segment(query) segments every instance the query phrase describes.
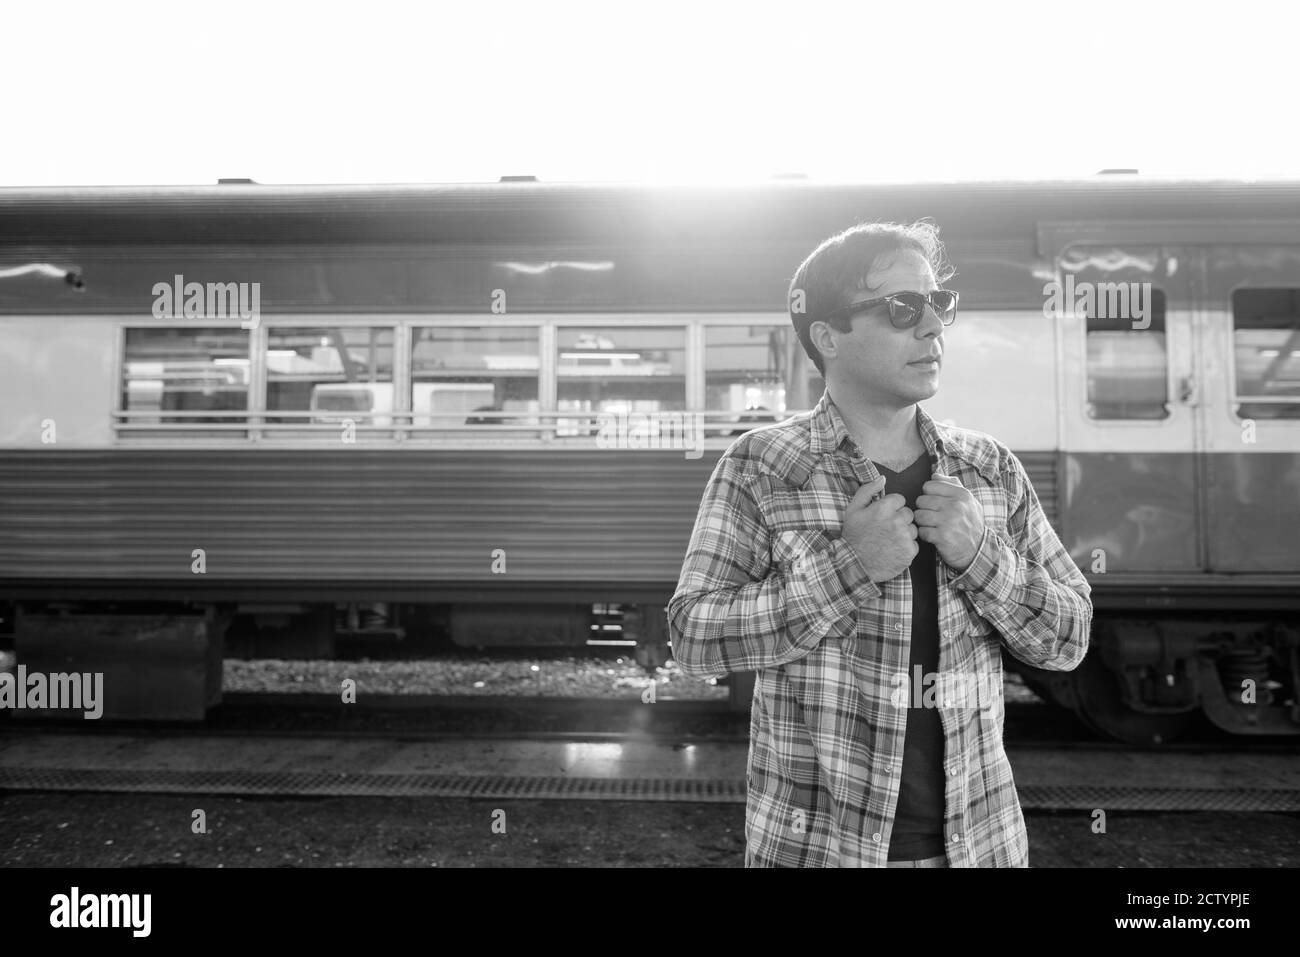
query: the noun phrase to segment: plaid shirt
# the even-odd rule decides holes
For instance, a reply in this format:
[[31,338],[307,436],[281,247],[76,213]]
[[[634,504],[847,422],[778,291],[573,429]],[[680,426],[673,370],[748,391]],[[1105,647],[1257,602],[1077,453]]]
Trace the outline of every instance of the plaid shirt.
[[[827,392],[813,411],[741,436],[721,457],[706,488],[677,588],[668,608],[674,658],[685,673],[699,679],[755,670],[748,772],[745,866],[885,866],[899,790],[908,702],[897,691],[910,685],[911,574],[873,584],[852,548],[838,536],[845,507],[858,487],[879,474],[854,443]],[[995,698],[953,697],[959,683],[936,683],[944,736],[945,806],[944,839],[950,867],[1029,866],[1026,828],[1003,743],[1002,643],[1015,658],[1041,669],[1071,671],[1085,658],[1092,614],[1089,586],[1050,525],[1022,465],[1006,446],[983,433],[938,424],[918,406],[918,429],[935,466],[971,491],[984,510],[985,530],[972,564],[959,575],[937,558],[941,676],[972,675],[996,689]]]

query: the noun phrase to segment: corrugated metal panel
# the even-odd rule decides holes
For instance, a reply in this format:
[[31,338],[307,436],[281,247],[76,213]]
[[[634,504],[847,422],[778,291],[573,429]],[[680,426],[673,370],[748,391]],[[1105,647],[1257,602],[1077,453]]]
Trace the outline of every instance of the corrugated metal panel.
[[[467,581],[676,581],[711,460],[686,460],[681,452],[356,450],[345,452],[308,450],[152,451],[11,453],[0,459],[0,578],[148,578],[174,580],[191,577],[192,550],[205,549],[207,579]],[[492,574],[493,550],[505,549],[506,575]]]
[[[613,451],[293,450],[10,452],[0,458],[0,579],[191,579],[192,550],[205,550],[206,580],[440,582],[655,582],[671,586],[677,579],[703,490],[717,456],[687,461],[681,452]],[[1034,453],[1021,456],[1050,516],[1055,516],[1054,453]],[[495,549],[505,550],[505,575],[492,573]]]
[[1058,496],[1057,467],[1059,453],[1050,451],[1016,452],[1032,483],[1045,513],[1059,535],[1061,531]]

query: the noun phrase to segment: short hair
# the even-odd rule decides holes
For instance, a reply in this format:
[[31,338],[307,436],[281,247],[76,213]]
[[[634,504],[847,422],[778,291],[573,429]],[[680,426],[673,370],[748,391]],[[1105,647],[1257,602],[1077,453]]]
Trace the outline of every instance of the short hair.
[[889,222],[865,223],[853,226],[823,241],[798,267],[790,285],[788,303],[791,321],[802,346],[821,374],[825,376],[824,359],[811,341],[810,327],[814,321],[827,321],[834,328],[844,331],[850,330],[851,317],[843,316],[828,321],[823,317],[850,304],[855,292],[872,289],[867,278],[880,259],[894,253],[910,250],[920,253],[933,269],[937,282],[942,284],[952,278],[954,272],[946,257],[944,246],[938,236],[938,227],[930,220],[924,219],[907,225]]

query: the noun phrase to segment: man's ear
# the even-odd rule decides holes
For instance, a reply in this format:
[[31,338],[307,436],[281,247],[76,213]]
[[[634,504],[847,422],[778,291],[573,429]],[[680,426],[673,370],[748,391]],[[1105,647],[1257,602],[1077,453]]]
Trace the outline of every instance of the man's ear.
[[823,357],[823,362],[828,358],[836,357],[838,348],[837,339],[839,331],[834,329],[827,323],[823,321],[815,321],[809,326],[810,340],[814,347],[820,351]]

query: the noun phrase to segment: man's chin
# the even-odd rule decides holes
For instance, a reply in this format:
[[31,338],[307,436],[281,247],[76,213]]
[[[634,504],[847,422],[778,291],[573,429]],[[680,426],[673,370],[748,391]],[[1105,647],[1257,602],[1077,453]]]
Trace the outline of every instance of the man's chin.
[[934,397],[939,390],[937,382],[925,383],[910,382],[906,383],[897,383],[893,391],[882,391],[870,388],[866,383],[860,385],[862,397],[872,402],[884,405],[892,405],[902,409]]
[[900,390],[901,396],[910,404],[927,400],[935,396],[939,392],[938,382],[929,385],[919,386],[912,385],[912,387]]

